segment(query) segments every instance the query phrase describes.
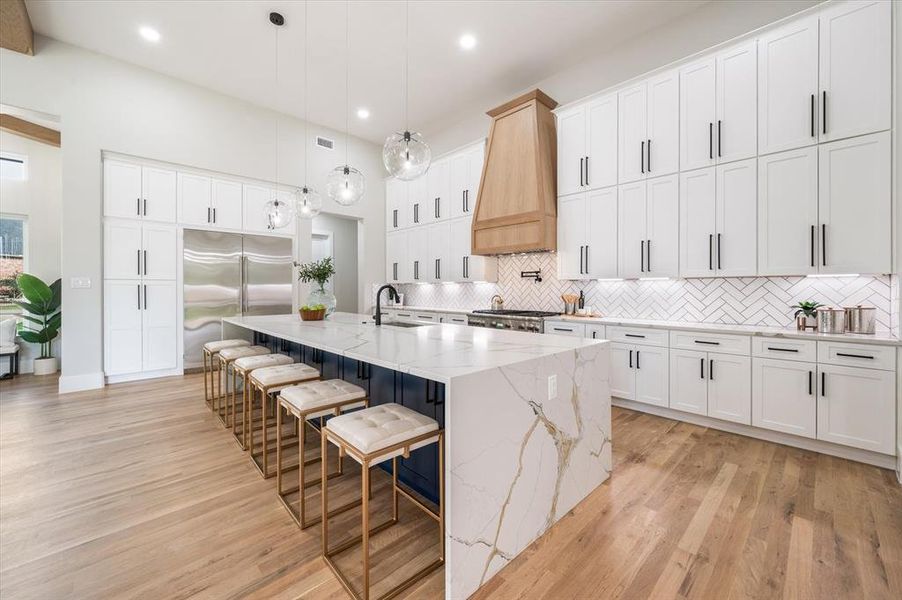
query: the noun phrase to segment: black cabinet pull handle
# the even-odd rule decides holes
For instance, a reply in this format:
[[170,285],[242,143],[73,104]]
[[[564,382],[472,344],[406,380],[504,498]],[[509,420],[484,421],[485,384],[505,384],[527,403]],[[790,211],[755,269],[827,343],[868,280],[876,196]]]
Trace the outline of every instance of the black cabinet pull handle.
[[215,224],[217,221],[217,212],[216,214],[217,208],[215,207],[214,206],[212,211],[213,215],[213,223]]
[[825,375],[826,373],[822,371],[821,374],[821,396],[824,397],[826,396],[826,387],[825,382],[826,384]]
[[598,332],[594,331],[592,333],[592,339],[596,339],[596,333]]
[[144,275],[148,275],[148,271],[147,250],[143,250],[143,271]]
[[722,124],[721,120],[717,120],[717,139],[718,157],[722,157],[722,153],[721,132]]
[[709,345],[720,345],[720,342],[701,340],[694,340],[694,342],[698,344]]
[[585,255],[585,274],[589,274],[589,247],[587,244],[584,251]]
[[138,297],[137,304],[138,310],[141,310],[141,285],[139,284],[135,287],[137,287],[137,299]]
[[141,276],[141,250],[139,249],[135,252],[137,252],[137,274]]
[[811,93],[810,100],[810,133],[811,137],[816,137],[815,122],[815,95]]
[[207,222],[210,223],[211,221],[211,209],[212,208],[208,207],[207,212]]
[[876,357],[873,356],[854,354],[836,352],[836,356],[855,358],[872,360]]
[[782,348],[776,347],[767,347],[767,350],[785,352],[797,353],[800,351],[797,349]]
[[136,198],[136,215],[141,216],[140,199],[141,198]]
[[393,209],[393,227],[397,228],[398,226],[398,209]]
[[827,94],[825,90],[822,93],[822,133],[825,134],[827,133]]
[[146,216],[147,212],[147,201],[145,197],[143,200],[143,215]]
[[396,280],[398,279],[398,263],[394,261],[393,266],[393,279]]
[[440,259],[436,258],[438,259],[435,259],[435,275],[436,279],[440,279],[441,278]]
[[809,395],[813,395],[813,384],[812,386],[813,372],[809,370],[808,375],[808,393]]
[[585,185],[588,186],[590,185],[589,180],[589,156],[585,157]]
[[434,200],[434,215],[437,220],[439,217],[439,199],[437,196]]
[[651,173],[652,169],[651,168],[651,141],[649,138],[647,141],[647,173]]
[[147,295],[147,286],[145,283],[144,288],[144,309],[146,310],[148,306]]
[[646,271],[650,273],[652,271],[651,262],[651,240],[647,240],[647,246],[646,267]]
[[714,360],[710,358],[709,363],[709,378],[712,382],[714,379]]
[[465,211],[469,213],[469,190],[466,190],[465,195]]
[[580,187],[584,186],[584,158],[580,158]]
[[638,369],[642,368],[640,366],[640,351],[637,350],[636,353],[636,368]]
[[644,335],[627,333],[623,335],[626,337],[635,338],[639,338],[643,339],[647,336]]
[[714,159],[713,152],[713,122],[709,122],[709,159]]
[[414,279],[419,279],[418,272],[419,261],[414,260]]
[[645,272],[645,267],[644,269],[645,261],[645,242],[643,239],[640,243],[640,268],[641,272]]
[[415,202],[414,207],[414,222],[415,224],[419,222],[418,217],[418,210],[419,204]]
[[573,329],[564,328],[554,327],[553,329],[554,331],[569,332],[573,332]]
[[700,358],[700,377],[701,379],[705,379],[704,368],[705,360],[704,358]]
[[822,258],[822,262],[823,266],[827,266],[826,245],[827,242],[826,237],[826,224],[821,224],[822,232],[821,238]]
[[641,172],[645,174],[645,142],[644,139],[641,143],[640,154],[640,158]]
[[721,233],[717,233],[716,242],[717,264],[717,269],[719,270],[722,268],[721,263]]
[[713,234],[709,234],[709,270],[714,270],[713,263]]
[[584,269],[584,262],[583,250],[584,246],[580,246],[580,253],[579,257],[580,261],[580,266],[579,273],[583,275]]
[[633,352],[631,349],[629,352],[629,368],[633,368]]
[[815,266],[815,246],[816,226],[811,224],[810,239],[810,266],[813,267]]

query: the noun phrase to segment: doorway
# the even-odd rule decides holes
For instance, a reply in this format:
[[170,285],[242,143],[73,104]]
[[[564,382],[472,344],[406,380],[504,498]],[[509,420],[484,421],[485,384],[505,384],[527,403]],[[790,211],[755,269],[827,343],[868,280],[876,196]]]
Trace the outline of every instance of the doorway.
[[337,298],[336,310],[344,312],[359,312],[358,303],[358,220],[350,218],[345,218],[329,214],[320,214],[312,221],[312,259],[317,260],[332,256],[336,273],[327,286]]

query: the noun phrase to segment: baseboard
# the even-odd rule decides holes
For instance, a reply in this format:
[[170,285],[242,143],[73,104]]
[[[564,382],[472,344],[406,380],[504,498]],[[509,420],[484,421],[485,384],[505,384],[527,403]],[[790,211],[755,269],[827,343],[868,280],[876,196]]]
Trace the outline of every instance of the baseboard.
[[101,372],[78,375],[61,375],[58,384],[58,392],[62,394],[80,391],[104,388],[104,374]]
[[106,384],[112,384],[150,379],[183,375],[183,368],[172,369],[144,372],[126,374],[110,376],[106,377]]
[[896,457],[864,450],[839,445],[828,442],[800,437],[784,433],[692,414],[663,407],[612,397],[612,405],[694,424],[744,436],[821,453],[892,470],[896,470]]

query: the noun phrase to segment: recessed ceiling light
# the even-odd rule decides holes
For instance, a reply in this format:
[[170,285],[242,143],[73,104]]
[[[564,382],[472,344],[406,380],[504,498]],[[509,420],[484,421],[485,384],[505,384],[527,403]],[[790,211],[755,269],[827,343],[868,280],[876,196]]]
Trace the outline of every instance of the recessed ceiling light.
[[467,33],[462,35],[459,39],[459,44],[462,49],[466,50],[470,50],[475,47],[477,42],[475,36],[471,34]]
[[370,113],[369,109],[362,107],[357,109],[356,113],[358,118],[364,120],[368,119],[370,115]]
[[159,42],[161,38],[160,33],[155,29],[151,27],[147,26],[140,26],[139,31],[140,35],[146,40],[150,42]]

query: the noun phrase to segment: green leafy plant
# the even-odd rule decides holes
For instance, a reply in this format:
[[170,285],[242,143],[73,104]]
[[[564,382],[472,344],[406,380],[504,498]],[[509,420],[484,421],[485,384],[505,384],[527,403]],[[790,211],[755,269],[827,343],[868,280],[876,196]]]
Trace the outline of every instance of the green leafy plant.
[[28,313],[21,316],[29,323],[18,334],[24,341],[40,345],[41,358],[52,358],[52,341],[58,336],[61,325],[61,280],[57,279],[49,286],[39,278],[23,272],[17,278],[17,284],[24,299],[14,302]]
[[790,308],[796,309],[794,316],[796,318],[803,314],[807,317],[815,317],[817,308],[823,306],[821,303],[814,301],[802,301]]
[[315,282],[319,286],[319,291],[325,293],[325,285],[331,277],[335,274],[335,270],[332,257],[327,257],[317,261],[313,261],[306,263],[299,263],[295,262],[294,266],[298,268],[298,279],[304,283]]

